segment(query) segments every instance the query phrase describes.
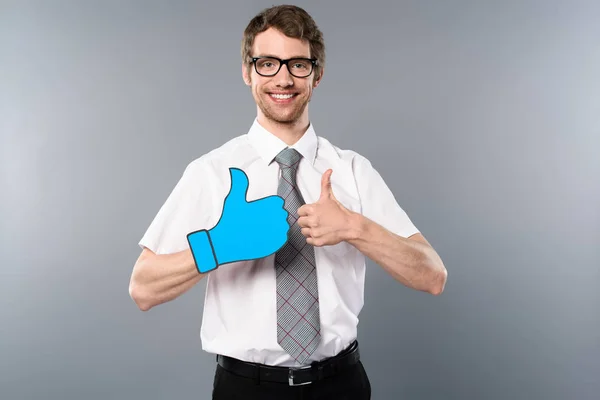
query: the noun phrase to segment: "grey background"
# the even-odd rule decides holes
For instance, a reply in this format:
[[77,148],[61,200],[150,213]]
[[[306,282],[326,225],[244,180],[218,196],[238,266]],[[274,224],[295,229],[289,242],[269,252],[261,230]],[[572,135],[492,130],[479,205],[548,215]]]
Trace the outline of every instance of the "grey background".
[[[298,2],[314,16],[326,36],[328,61],[324,80],[311,104],[311,118],[319,134],[368,157],[381,173],[402,206],[442,256],[450,275],[445,292],[440,298],[406,289],[369,261],[365,305],[358,328],[364,361],[373,385],[373,399],[596,399],[600,390],[600,253],[598,244],[600,237],[600,7],[597,2],[550,1],[528,2],[411,1],[327,2]],[[1,218],[0,399],[209,399],[215,358],[201,351],[199,337],[205,281],[178,299],[143,314],[127,296],[130,273],[139,251],[137,242],[190,161],[247,130],[255,115],[255,105],[241,78],[239,47],[242,30],[252,16],[271,1],[205,2],[203,1],[20,1],[0,3],[0,150]]]

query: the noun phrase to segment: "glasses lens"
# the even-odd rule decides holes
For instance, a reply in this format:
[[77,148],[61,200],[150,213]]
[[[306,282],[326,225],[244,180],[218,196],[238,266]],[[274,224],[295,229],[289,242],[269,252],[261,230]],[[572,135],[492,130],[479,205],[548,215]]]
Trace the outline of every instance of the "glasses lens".
[[269,58],[260,58],[255,62],[255,66],[258,73],[262,75],[274,75],[278,71],[279,67],[279,61],[275,59]]
[[300,77],[305,77],[309,75],[312,71],[312,64],[310,60],[302,59],[294,59],[289,61],[288,66],[290,73],[295,76]]

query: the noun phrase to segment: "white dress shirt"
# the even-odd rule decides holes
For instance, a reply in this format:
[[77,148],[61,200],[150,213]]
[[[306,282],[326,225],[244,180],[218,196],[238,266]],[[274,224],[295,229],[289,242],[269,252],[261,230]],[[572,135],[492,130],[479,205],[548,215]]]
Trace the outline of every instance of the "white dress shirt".
[[[224,200],[230,189],[230,167],[241,168],[250,180],[246,199],[250,201],[277,194],[280,168],[274,157],[288,145],[260,126],[256,118],[248,133],[235,137],[219,147],[192,161],[141,239],[139,245],[159,254],[178,252],[189,248],[186,236],[190,232],[214,227],[220,218]],[[200,336],[203,350],[210,353],[227,355],[242,360],[270,365],[298,366],[297,362],[277,344],[276,283],[274,261],[275,254],[261,259],[226,264],[208,273]],[[342,150],[316,134],[312,124],[301,139],[292,146],[303,156],[297,168],[297,184],[307,204],[315,202],[320,198],[322,174],[328,169],[332,168],[331,182],[334,195],[349,210],[360,213],[399,236],[408,237],[419,232],[400,206],[380,175],[366,158],[351,150]],[[348,346],[357,336],[358,317],[364,303],[365,256],[346,241],[333,246],[315,247],[320,307],[322,341],[308,362],[334,356]],[[247,226],[248,235],[254,235],[255,227]]]

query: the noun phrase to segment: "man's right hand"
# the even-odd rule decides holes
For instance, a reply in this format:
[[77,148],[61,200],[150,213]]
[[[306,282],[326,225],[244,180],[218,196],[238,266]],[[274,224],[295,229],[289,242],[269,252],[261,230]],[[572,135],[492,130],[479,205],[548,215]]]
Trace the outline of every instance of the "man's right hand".
[[249,183],[247,175],[240,169],[230,167],[231,183],[231,189],[224,202],[221,218],[211,230],[200,230],[188,234],[187,238],[199,272],[204,273],[214,269],[221,265],[232,262],[262,258],[271,255],[281,248],[287,242],[287,235],[290,227],[287,220],[289,214],[284,208],[284,200],[279,196],[274,195],[248,202],[246,198]]

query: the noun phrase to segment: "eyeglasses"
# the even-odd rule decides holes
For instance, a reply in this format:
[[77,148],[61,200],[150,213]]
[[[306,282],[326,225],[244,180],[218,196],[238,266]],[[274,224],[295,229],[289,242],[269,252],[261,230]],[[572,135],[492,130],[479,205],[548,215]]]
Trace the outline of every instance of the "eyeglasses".
[[251,59],[256,71],[259,75],[267,77],[274,76],[278,73],[282,66],[282,65],[286,65],[290,74],[298,78],[304,78],[309,76],[313,72],[314,66],[318,64],[316,59],[302,58],[295,58],[283,60],[275,57],[252,57]]

